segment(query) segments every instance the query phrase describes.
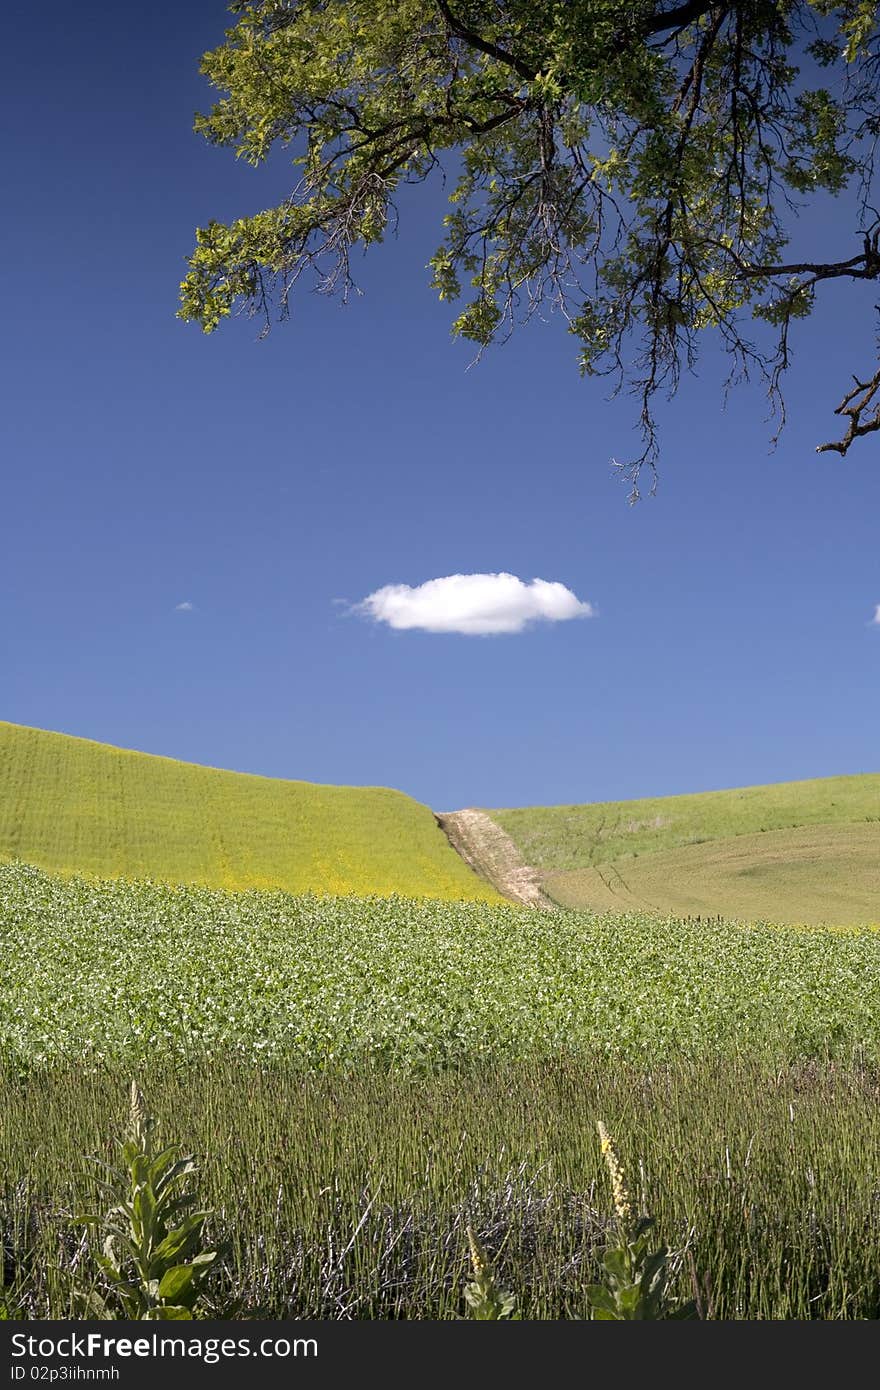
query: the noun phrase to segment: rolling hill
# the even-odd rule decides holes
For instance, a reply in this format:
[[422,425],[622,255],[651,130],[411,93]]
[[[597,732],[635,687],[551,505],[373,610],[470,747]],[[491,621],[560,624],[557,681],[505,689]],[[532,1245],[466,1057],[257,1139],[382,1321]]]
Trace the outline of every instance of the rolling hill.
[[[447,839],[430,809],[395,789],[319,785],[219,770],[0,721],[0,861],[19,859],[55,873],[196,884],[229,890],[268,889],[336,894],[355,893],[498,902],[502,897],[604,911],[625,910],[812,924],[880,924],[880,774],[850,776],[633,801],[459,812],[441,816]],[[523,874],[534,887],[523,897]],[[473,843],[462,833],[472,821]]]
[[456,855],[427,807],[400,792],[383,788],[327,786],[217,770],[0,721],[0,860],[19,859],[53,872],[197,884],[234,890],[281,888],[291,892],[400,894],[406,896],[499,902],[499,896]]
[[487,813],[510,837],[525,863],[535,868],[543,891],[561,905],[574,908],[635,909],[687,915],[719,915],[791,923],[880,924],[880,774],[865,774],[669,797],[606,803],[493,810]]

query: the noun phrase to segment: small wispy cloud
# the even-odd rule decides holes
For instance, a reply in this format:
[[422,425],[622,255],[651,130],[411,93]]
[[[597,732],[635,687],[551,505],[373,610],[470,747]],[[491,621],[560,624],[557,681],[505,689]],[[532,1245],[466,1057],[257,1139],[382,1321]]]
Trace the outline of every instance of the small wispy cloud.
[[189,600],[185,600],[175,605],[175,611],[180,612],[190,612],[194,610],[194,604]]
[[874,615],[871,621],[870,625],[875,625],[880,626],[880,604],[877,604],[875,608]]
[[470,635],[513,634],[536,622],[555,622],[594,616],[594,609],[561,583],[536,578],[526,582],[514,575],[503,573],[456,574],[429,580],[420,585],[392,584],[380,588],[355,605],[352,611],[386,624],[394,629]]

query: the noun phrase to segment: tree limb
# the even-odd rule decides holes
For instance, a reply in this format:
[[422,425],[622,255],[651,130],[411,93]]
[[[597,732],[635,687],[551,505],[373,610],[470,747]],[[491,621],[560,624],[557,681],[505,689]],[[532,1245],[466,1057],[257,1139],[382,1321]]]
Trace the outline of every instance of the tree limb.
[[[835,451],[844,456],[855,439],[880,430],[880,402],[876,399],[880,386],[880,368],[867,383],[854,377],[855,385],[835,410],[835,414],[848,417],[849,421],[846,433],[841,440],[820,445],[816,447],[817,452]],[[871,413],[866,420],[862,418],[864,412],[871,407]]]
[[[532,82],[538,74],[538,70],[528,65],[515,55],[479,35],[454,15],[447,0],[436,0],[437,7],[452,33],[472,47],[512,68],[524,81]],[[681,29],[713,10],[721,10],[721,17],[733,7],[729,4],[718,7],[717,0],[688,0],[688,2],[677,6],[671,10],[657,13],[638,26],[641,37],[648,38],[670,29]],[[623,52],[625,44],[621,42],[614,45],[616,51]]]
[[880,258],[875,254],[863,254],[844,262],[832,263],[792,263],[773,266],[749,266],[744,264],[740,266],[739,275],[744,278],[774,278],[784,275],[811,274],[816,280],[847,276],[858,279],[876,279],[880,273]]
[[509,53],[492,42],[484,39],[456,18],[446,0],[437,0],[437,5],[451,32],[474,48],[514,69],[525,81],[532,81],[537,75],[537,70],[530,67],[514,55]]
[[716,0],[689,0],[689,3],[682,4],[671,10],[658,13],[641,26],[643,34],[649,37],[671,28],[683,28],[714,9],[720,9],[724,12],[735,8],[734,4],[726,4],[719,7]]

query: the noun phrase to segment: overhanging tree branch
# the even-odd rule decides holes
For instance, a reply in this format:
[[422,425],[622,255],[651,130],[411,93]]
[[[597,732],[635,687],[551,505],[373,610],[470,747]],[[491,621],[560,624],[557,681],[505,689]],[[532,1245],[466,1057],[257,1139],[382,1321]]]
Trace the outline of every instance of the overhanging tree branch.
[[[268,319],[274,298],[286,316],[292,290],[309,270],[319,291],[349,291],[352,250],[378,243],[396,223],[395,191],[442,169],[452,184],[441,244],[431,260],[433,286],[443,300],[458,303],[452,331],[482,350],[542,309],[556,311],[578,344],[581,370],[636,393],[644,447],[626,468],[637,491],[638,470],[658,457],[653,407],[658,391],[675,392],[707,329],[719,335],[731,366],[729,385],[755,374],[763,380],[780,424],[784,419],[783,383],[795,321],[810,315],[819,283],[880,281],[880,220],[866,233],[859,254],[838,260],[793,260],[785,256],[793,218],[815,193],[840,194],[852,183],[861,196],[854,215],[867,219],[880,129],[880,25],[875,8],[859,0],[727,0],[662,5],[641,0],[435,0],[241,0],[239,21],[202,67],[222,96],[196,129],[259,165],[274,145],[292,144],[302,171],[287,199],[262,213],[201,228],[182,290],[181,315],[211,331],[239,305]],[[819,447],[844,453],[855,439],[880,428],[880,373],[859,378],[836,411],[849,422],[842,440]]]
[[660,11],[654,15],[640,26],[646,37],[671,29],[683,29],[711,11],[728,12],[737,8],[735,2],[719,5],[716,0],[691,0],[691,2],[676,6],[672,10]]
[[517,57],[503,49],[497,44],[482,37],[463,23],[455,16],[446,0],[436,0],[437,6],[449,28],[450,32],[478,51],[501,62],[515,71],[527,82],[533,81],[537,75],[537,69],[532,68]]
[[[874,376],[866,383],[854,377],[855,385],[835,410],[835,414],[848,417],[849,422],[846,433],[840,441],[828,442],[817,446],[817,452],[835,451],[844,456],[853,442],[858,438],[880,430],[880,402],[877,398],[880,391],[880,367]],[[865,416],[866,410],[871,412]]]
[[858,255],[842,262],[794,262],[770,266],[762,265],[747,265],[739,262],[738,273],[744,278],[756,278],[767,279],[789,275],[808,274],[816,281],[825,279],[845,277],[872,280],[880,277],[880,230],[876,229],[864,237],[864,251]]

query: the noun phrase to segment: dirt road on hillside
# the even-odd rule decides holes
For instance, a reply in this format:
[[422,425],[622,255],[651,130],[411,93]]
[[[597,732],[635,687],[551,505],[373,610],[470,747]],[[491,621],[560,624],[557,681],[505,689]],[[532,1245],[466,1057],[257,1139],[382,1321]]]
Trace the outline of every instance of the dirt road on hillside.
[[555,906],[541,889],[538,872],[524,863],[514,842],[485,812],[470,808],[454,812],[437,814],[436,818],[453,847],[472,868],[504,895],[513,901],[525,905],[550,910]]

